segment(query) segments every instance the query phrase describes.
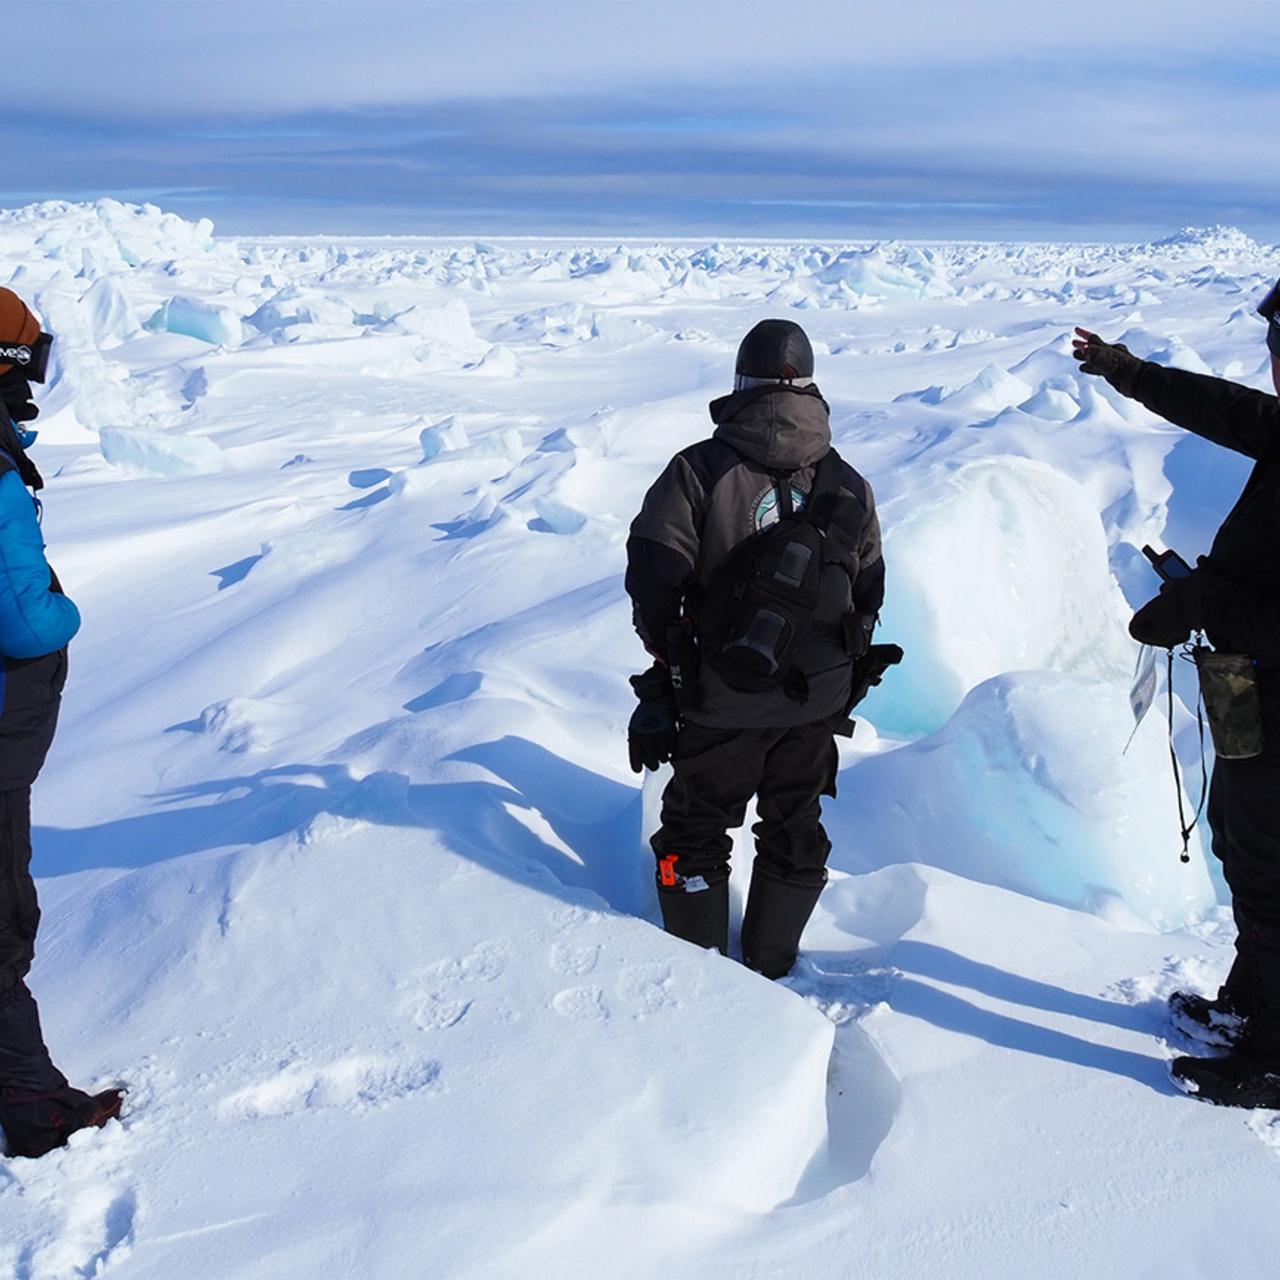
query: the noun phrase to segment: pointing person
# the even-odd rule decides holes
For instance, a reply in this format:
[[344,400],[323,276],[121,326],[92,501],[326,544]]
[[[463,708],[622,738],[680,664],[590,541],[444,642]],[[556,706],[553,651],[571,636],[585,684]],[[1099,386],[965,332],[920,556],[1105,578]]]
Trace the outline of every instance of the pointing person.
[[[1209,999],[1190,992],[1175,992],[1168,1001],[1174,1024],[1209,1045],[1228,1049],[1224,1056],[1180,1056],[1170,1066],[1175,1083],[1199,1099],[1220,1105],[1280,1109],[1280,400],[1274,395],[1220,379],[1146,362],[1086,330],[1078,329],[1074,352],[1083,373],[1101,376],[1114,388],[1175,425],[1255,460],[1253,470],[1238,500],[1219,527],[1208,553],[1186,577],[1170,582],[1133,616],[1129,632],[1140,642],[1162,648],[1179,645],[1201,630],[1219,653],[1237,655],[1244,685],[1249,685],[1257,742],[1229,758],[1219,746],[1206,809],[1214,853],[1222,862],[1238,930],[1234,962],[1216,997]],[[1262,303],[1273,383],[1280,395],[1280,282]]]

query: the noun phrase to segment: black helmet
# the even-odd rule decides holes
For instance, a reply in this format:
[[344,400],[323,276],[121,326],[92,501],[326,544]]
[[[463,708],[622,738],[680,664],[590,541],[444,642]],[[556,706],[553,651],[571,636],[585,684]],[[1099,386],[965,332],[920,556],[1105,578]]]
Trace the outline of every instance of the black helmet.
[[790,320],[768,319],[756,324],[743,339],[738,350],[735,371],[738,380],[780,381],[805,385],[812,380],[814,372],[814,356],[809,340],[801,327]]

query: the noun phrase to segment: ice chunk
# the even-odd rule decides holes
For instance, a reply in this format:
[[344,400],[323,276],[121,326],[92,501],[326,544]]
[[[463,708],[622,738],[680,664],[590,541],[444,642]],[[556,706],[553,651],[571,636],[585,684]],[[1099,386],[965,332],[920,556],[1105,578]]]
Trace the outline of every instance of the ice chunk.
[[506,345],[499,344],[490,348],[480,361],[470,366],[472,371],[499,378],[518,377],[520,370],[519,362]]
[[489,344],[480,339],[473,328],[469,310],[461,299],[453,299],[440,307],[412,306],[396,315],[387,327],[424,338],[434,345],[450,349],[470,358],[479,359],[486,353]]
[[430,461],[443,453],[468,448],[470,441],[464,426],[452,415],[423,429],[419,435],[424,461]]
[[238,346],[243,338],[243,327],[239,316],[228,308],[183,296],[175,296],[166,300],[144,325],[148,330],[186,335],[214,345]]
[[570,535],[578,532],[586,525],[586,516],[566,504],[550,498],[542,498],[535,501],[535,509],[545,531],[563,535]]
[[173,477],[214,473],[223,469],[225,457],[221,449],[210,439],[150,430],[113,427],[105,427],[100,432],[102,454],[111,465]]
[[281,290],[249,316],[247,322],[264,333],[279,330],[295,325],[313,325],[339,329],[354,326],[354,314],[350,305],[342,300],[322,295],[305,295],[297,288],[289,287]]
[[908,747],[869,758],[841,776],[842,820],[851,824],[850,837],[835,846],[859,851],[854,871],[888,863],[921,862],[1056,903],[1101,912],[1122,922],[1127,915],[1159,930],[1179,928],[1215,906],[1215,892],[1196,837],[1191,863],[1179,863],[1181,840],[1164,729],[1158,716],[1147,717],[1127,752],[1123,751],[1134,725],[1124,684],[1050,672],[1026,672],[998,677],[974,688],[942,731]]
[[944,269],[931,255],[912,250],[891,257],[884,247],[877,246],[867,250],[853,250],[840,254],[832,263],[817,274],[817,279],[824,284],[841,284],[853,294],[895,297],[930,298],[953,296],[955,290],[947,279]]
[[906,649],[906,662],[888,676],[866,706],[878,728],[910,734],[933,731],[946,722],[969,689],[992,676],[1013,670],[1044,669],[1082,673],[1125,682],[1132,665],[1131,646],[1123,630],[1128,611],[1109,571],[1107,543],[1101,519],[1085,488],[1042,462],[1003,455],[937,471],[885,505],[886,561],[893,569],[879,633]]
[[82,295],[81,304],[99,347],[105,342],[118,343],[136,335],[142,327],[132,304],[119,281],[112,276],[102,276]]

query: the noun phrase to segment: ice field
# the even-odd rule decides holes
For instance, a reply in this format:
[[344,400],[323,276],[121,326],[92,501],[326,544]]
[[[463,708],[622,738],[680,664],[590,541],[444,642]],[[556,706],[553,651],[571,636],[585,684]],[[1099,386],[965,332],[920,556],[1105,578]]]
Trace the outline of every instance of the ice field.
[[[785,1280],[908,1277],[1271,1276],[1280,1120],[1196,1104],[1171,1087],[1165,1063],[1188,1047],[1166,1024],[1163,999],[1178,985],[1211,991],[1228,965],[1233,930],[1197,832],[1185,866],[1161,707],[1131,736],[1129,609],[1157,588],[1137,549],[1148,541],[1202,554],[1248,465],[1180,433],[1076,371],[1068,337],[1081,324],[1158,361],[1269,386],[1258,300],[1275,278],[1280,250],[1221,227],[1142,246],[227,239],[154,207],[43,204],[0,214],[0,280],[28,299],[57,339],[33,457],[44,473],[48,556],[83,613],[58,738],[35,792],[35,857],[45,915],[32,983],[56,1059],[78,1086],[129,1085],[125,1118],[39,1161],[0,1161],[0,1272],[25,1280],[61,1277]],[[772,314],[798,319],[812,338],[837,446],[873,483],[885,536],[887,601],[878,635],[908,655],[867,700],[826,813],[833,869],[794,976],[775,984],[660,932],[647,845],[661,783],[627,770],[628,674],[647,666],[621,585],[628,523],[670,454],[710,432],[706,402],[728,390],[739,337]],[[1177,709],[1190,802],[1199,789],[1193,721]],[[750,853],[740,838],[734,889],[739,914]]]

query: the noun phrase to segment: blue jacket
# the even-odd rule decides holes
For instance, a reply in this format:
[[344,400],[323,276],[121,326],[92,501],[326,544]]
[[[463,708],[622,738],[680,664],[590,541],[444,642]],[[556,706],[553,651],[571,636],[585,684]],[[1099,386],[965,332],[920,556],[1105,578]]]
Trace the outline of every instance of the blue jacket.
[[64,648],[80,627],[79,610],[68,597],[51,589],[52,574],[44,553],[44,544],[33,501],[12,463],[0,455],[0,576],[0,653],[7,658],[35,658]]
[[[79,628],[81,616],[73,602],[60,592],[46,558],[34,503],[23,482],[13,455],[17,441],[9,438],[10,451],[0,453],[0,791],[29,787],[41,769],[56,727],[60,699],[67,672],[66,645]],[[0,434],[12,437],[12,428]]]

